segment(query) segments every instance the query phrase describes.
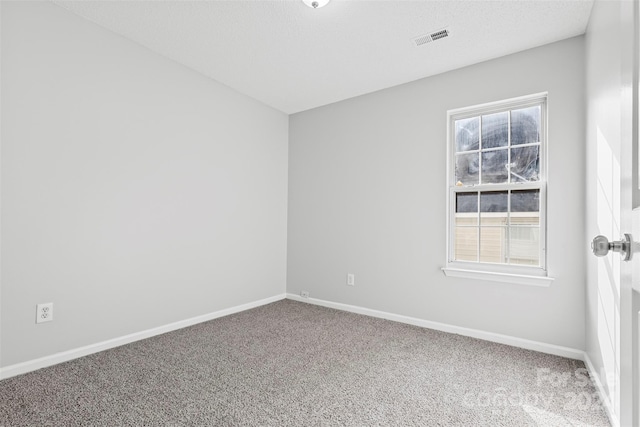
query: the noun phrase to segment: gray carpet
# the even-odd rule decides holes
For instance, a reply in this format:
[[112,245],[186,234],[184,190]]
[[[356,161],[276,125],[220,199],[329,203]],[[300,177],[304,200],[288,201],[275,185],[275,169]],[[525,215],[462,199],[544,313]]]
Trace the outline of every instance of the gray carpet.
[[610,426],[582,362],[465,337],[291,301],[285,300],[78,359],[0,382],[0,426],[12,426],[462,426]]

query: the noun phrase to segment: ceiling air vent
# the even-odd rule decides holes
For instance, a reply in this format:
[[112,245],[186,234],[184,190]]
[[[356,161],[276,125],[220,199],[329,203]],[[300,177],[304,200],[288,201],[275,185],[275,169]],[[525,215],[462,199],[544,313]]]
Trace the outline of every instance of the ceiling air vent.
[[446,28],[429,34],[419,36],[413,39],[416,46],[420,46],[449,36],[449,32]]

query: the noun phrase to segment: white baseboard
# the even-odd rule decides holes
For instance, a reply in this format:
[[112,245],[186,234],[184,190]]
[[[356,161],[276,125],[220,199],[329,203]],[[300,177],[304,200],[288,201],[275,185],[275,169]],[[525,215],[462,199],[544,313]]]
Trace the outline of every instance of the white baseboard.
[[596,369],[587,353],[585,351],[583,360],[586,366],[590,376],[599,394],[600,399],[603,405],[612,427],[620,427],[619,419],[616,415],[615,410],[609,398],[605,388]]
[[581,350],[514,337],[480,330],[457,326],[401,315],[350,305],[312,298],[304,298],[295,294],[288,293],[286,298],[298,301],[346,311],[399,322],[412,325],[475,338],[541,352],[579,360],[583,360],[585,353]]
[[78,348],[54,354],[40,358],[0,368],[0,380],[4,379],[68,361],[81,357],[130,343],[204,322],[250,309],[287,298],[285,293],[275,296],[202,315],[150,329]]

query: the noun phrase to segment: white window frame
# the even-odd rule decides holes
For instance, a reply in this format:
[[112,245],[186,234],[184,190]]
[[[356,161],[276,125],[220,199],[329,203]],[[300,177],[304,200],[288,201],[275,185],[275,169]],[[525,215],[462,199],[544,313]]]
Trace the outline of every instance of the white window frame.
[[[545,92],[506,100],[450,110],[447,113],[447,230],[446,266],[442,269],[446,276],[538,286],[549,286],[553,280],[548,275],[546,254],[547,234],[547,206],[546,202],[547,184],[547,143],[548,139],[547,124],[547,102],[548,94]],[[465,261],[454,261],[454,248],[455,230],[454,223],[456,193],[463,192],[500,191],[511,190],[526,190],[537,188],[540,192],[540,245],[539,250],[540,266],[534,266]],[[470,186],[456,186],[455,167],[455,121],[462,119],[528,107],[541,105],[540,142],[540,180],[536,182],[497,184],[477,184]]]

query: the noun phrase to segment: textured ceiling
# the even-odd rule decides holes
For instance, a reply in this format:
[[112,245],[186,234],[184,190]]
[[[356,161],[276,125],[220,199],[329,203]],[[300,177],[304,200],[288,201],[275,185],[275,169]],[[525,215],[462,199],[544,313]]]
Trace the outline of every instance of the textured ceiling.
[[[294,113],[411,81],[585,33],[593,0],[490,0],[406,1],[332,0],[327,6],[315,10],[308,7],[300,0],[202,0],[198,1],[172,0],[157,1],[95,0],[70,1],[53,0],[57,4],[224,84],[286,113]],[[445,27],[451,32],[449,37],[417,47],[411,39]]]

